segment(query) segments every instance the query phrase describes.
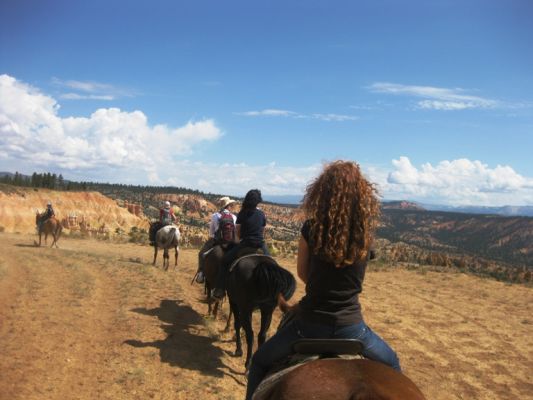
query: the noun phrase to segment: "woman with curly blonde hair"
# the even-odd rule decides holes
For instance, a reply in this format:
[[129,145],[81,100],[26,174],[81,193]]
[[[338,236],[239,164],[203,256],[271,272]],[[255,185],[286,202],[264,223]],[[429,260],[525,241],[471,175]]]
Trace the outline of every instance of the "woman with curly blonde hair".
[[306,293],[296,307],[296,317],[285,325],[271,338],[261,346],[253,356],[249,374],[246,399],[251,399],[254,391],[272,366],[290,354],[292,343],[301,338],[324,338],[357,339],[363,343],[363,357],[384,363],[397,370],[401,370],[397,355],[386,342],[369,328],[363,320],[359,298],[368,260],[371,256],[371,246],[379,215],[380,208],[376,187],[363,176],[358,164],[350,161],[335,161],[325,166],[323,171],[307,188],[302,207],[307,218],[301,229],[297,260],[297,274],[306,285]]

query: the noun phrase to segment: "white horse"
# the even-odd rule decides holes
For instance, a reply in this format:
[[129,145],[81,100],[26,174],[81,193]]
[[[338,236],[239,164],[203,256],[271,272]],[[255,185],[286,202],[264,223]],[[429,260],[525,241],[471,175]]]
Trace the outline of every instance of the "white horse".
[[177,267],[178,263],[180,232],[178,226],[174,225],[166,225],[158,230],[156,234],[155,242],[154,247],[154,254],[153,265],[155,265],[158,252],[158,248],[162,248],[164,252],[163,258],[164,256],[163,268],[165,271],[168,270],[169,264],[169,248],[175,248],[175,267]]

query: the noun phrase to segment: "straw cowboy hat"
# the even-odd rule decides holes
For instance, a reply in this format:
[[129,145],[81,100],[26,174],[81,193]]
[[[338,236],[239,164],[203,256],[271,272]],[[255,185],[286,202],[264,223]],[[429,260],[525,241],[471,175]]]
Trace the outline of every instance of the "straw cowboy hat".
[[227,196],[225,196],[218,199],[218,204],[221,208],[225,208],[229,205],[233,203],[236,203],[236,200],[234,200]]

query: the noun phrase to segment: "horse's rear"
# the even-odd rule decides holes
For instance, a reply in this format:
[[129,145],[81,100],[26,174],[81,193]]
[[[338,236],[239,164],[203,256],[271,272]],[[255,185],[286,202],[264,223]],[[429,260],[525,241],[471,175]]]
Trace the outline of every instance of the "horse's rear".
[[39,242],[37,246],[41,246],[42,233],[45,235],[45,243],[47,243],[47,238],[50,233],[52,235],[53,239],[51,246],[52,247],[55,245],[58,249],[57,241],[58,241],[62,231],[62,227],[59,221],[54,217],[50,217],[45,222],[39,223],[43,215],[37,214],[36,220],[38,227]]
[[425,400],[424,396],[415,384],[405,375],[381,363],[365,359],[351,359],[333,358],[331,359],[320,359],[309,362],[292,369],[268,383],[268,377],[266,382],[256,390],[252,400],[306,400],[310,399],[325,400]]
[[[215,245],[210,249],[205,257],[203,265],[203,270],[205,277],[205,286],[208,304],[208,315],[210,315],[213,310],[213,315],[216,319],[219,305],[219,301],[215,300],[211,295],[211,291],[215,286],[219,268],[221,267],[222,261],[224,254],[224,249],[219,245]],[[213,302],[215,303],[212,310]]]
[[227,284],[227,292],[231,309],[234,315],[234,325],[236,333],[236,348],[235,355],[242,356],[242,347],[240,335],[241,325],[246,332],[247,352],[245,367],[249,367],[253,346],[252,311],[259,308],[261,312],[261,327],[258,336],[258,346],[262,345],[266,339],[266,334],[270,326],[273,312],[277,305],[279,293],[288,300],[295,292],[296,282],[293,275],[288,271],[279,266],[273,258],[262,255],[250,255],[241,258],[235,265],[233,269],[229,274]]
[[178,227],[174,225],[168,225],[159,229],[156,234],[156,238],[154,246],[154,254],[153,265],[155,265],[158,252],[158,248],[162,248],[164,251],[164,256],[163,268],[168,271],[169,263],[169,254],[168,250],[171,248],[175,248],[175,268],[178,264],[179,244],[180,237],[181,235]]

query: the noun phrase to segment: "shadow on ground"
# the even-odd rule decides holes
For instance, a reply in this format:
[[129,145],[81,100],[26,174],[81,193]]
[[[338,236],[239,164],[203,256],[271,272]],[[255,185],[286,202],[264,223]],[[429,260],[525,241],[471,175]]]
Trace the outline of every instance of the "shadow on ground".
[[223,370],[228,370],[237,374],[221,361],[224,354],[221,349],[213,345],[217,340],[199,332],[204,326],[204,319],[188,305],[183,304],[178,300],[162,300],[160,306],[152,309],[138,308],[130,310],[145,315],[154,316],[164,323],[161,327],[167,335],[166,339],[148,342],[130,339],[123,343],[139,348],[146,347],[153,347],[159,349],[161,362],[186,369],[198,371],[205,375],[220,377],[227,375],[236,378]]
[[[39,248],[38,244],[36,243],[30,244],[18,243],[14,245],[18,247],[29,248]],[[43,245],[42,245],[41,247],[48,247]]]

